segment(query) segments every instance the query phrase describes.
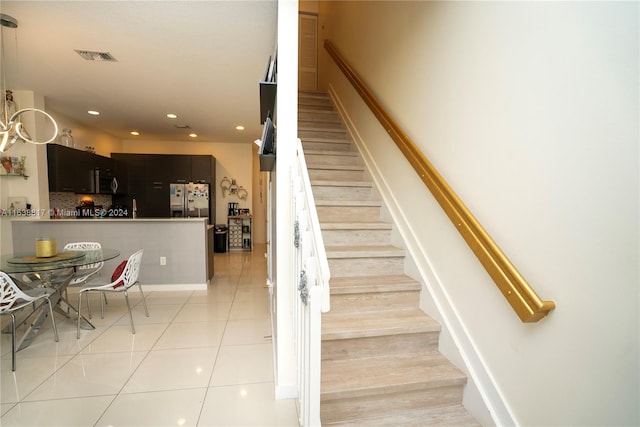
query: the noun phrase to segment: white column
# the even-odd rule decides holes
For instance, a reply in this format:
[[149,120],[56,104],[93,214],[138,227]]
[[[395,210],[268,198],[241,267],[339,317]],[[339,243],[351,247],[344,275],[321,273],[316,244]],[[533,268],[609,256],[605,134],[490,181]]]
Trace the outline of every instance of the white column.
[[293,251],[293,227],[294,219],[292,210],[291,169],[295,155],[297,134],[297,96],[298,86],[297,79],[298,57],[297,37],[298,31],[298,0],[278,0],[278,82],[276,107],[278,132],[277,137],[276,222],[276,285],[277,289],[276,378],[276,398],[296,397],[296,380],[291,299],[295,297],[297,285],[292,269]]

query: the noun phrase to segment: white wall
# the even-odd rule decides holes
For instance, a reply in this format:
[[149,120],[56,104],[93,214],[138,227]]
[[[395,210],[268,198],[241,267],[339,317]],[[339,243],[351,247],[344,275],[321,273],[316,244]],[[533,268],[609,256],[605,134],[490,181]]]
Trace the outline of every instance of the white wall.
[[[7,197],[25,197],[27,203],[31,204],[32,211],[36,213],[35,217],[48,216],[49,203],[48,198],[48,180],[46,164],[46,146],[27,143],[16,143],[8,150],[0,155],[0,157],[8,156],[25,157],[25,174],[29,176],[27,180],[20,177],[8,176],[0,178],[0,209],[6,210],[10,208]],[[48,121],[43,120],[35,122],[36,118],[43,118],[40,114],[27,113],[21,116],[26,129],[35,141],[46,141],[52,136],[53,128]],[[44,109],[44,98],[31,91],[13,91],[15,101],[19,109],[30,108]],[[11,221],[17,217],[0,215],[0,253],[12,253],[12,238]]]
[[111,152],[119,152],[122,148],[122,141],[118,138],[106,133],[99,131],[94,128],[88,127],[62,114],[55,111],[47,110],[57,121],[60,133],[65,128],[69,128],[74,139],[75,148],[81,150],[85,150],[87,146],[93,147],[96,154],[109,157]]
[[[407,222],[419,266],[449,328],[488,400],[497,424],[539,425],[639,425],[639,274],[638,143],[639,45],[638,2],[320,2],[320,41],[329,37],[453,188],[542,298],[555,300],[558,308],[538,324],[522,324],[405,160],[321,49],[321,86],[333,88],[383,180],[387,198],[398,205],[398,216]],[[492,377],[495,388],[484,384]]]

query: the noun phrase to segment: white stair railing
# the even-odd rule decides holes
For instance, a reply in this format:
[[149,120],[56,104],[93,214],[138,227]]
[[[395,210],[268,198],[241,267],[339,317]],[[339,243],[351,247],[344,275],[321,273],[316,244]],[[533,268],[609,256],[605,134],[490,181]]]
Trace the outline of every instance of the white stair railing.
[[299,398],[298,402],[300,423],[303,426],[320,426],[321,334],[321,313],[330,311],[329,277],[330,273],[316,208],[301,142],[298,138],[296,152],[296,159],[291,173],[294,216],[295,220],[294,231],[294,276],[299,281],[296,285],[298,290],[292,302],[292,310],[294,317]]

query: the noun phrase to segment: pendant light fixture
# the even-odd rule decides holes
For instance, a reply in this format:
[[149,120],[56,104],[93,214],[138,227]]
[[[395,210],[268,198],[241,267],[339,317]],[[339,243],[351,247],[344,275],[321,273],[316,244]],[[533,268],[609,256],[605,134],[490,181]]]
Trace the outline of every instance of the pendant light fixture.
[[[16,19],[8,15],[0,13],[0,88],[0,92],[3,96],[2,103],[2,114],[0,114],[0,153],[9,150],[17,141],[28,142],[34,144],[46,144],[55,141],[58,131],[57,123],[51,115],[42,110],[34,108],[27,108],[18,110],[15,102],[13,98],[13,92],[7,88],[5,72],[3,68],[6,63],[4,56],[4,34],[5,28],[14,29],[18,28],[18,23]],[[53,134],[50,139],[43,141],[33,140],[29,135],[20,119],[21,116],[30,111],[43,114],[45,118],[51,121],[53,125]]]

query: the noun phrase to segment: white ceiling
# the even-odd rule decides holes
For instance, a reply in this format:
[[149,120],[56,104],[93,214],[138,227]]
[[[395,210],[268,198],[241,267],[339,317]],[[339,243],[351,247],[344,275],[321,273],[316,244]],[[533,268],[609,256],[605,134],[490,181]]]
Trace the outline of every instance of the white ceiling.
[[[88,126],[100,129],[121,139],[133,139],[129,131],[138,130],[143,140],[194,140],[186,135],[190,132],[198,133],[198,141],[217,142],[251,142],[261,136],[259,109],[259,83],[276,43],[277,2],[273,0],[183,1],[16,1],[0,0],[0,12],[18,20],[18,29],[2,28],[4,53],[0,66],[7,89],[30,90],[45,97],[46,108],[60,113]],[[75,49],[109,52],[118,62],[86,61],[76,54]],[[171,111],[180,117],[171,121],[164,116]],[[100,110],[101,116],[89,116],[87,110]],[[191,130],[177,129],[175,124],[187,124]],[[235,129],[238,124],[246,127],[242,132]]]

